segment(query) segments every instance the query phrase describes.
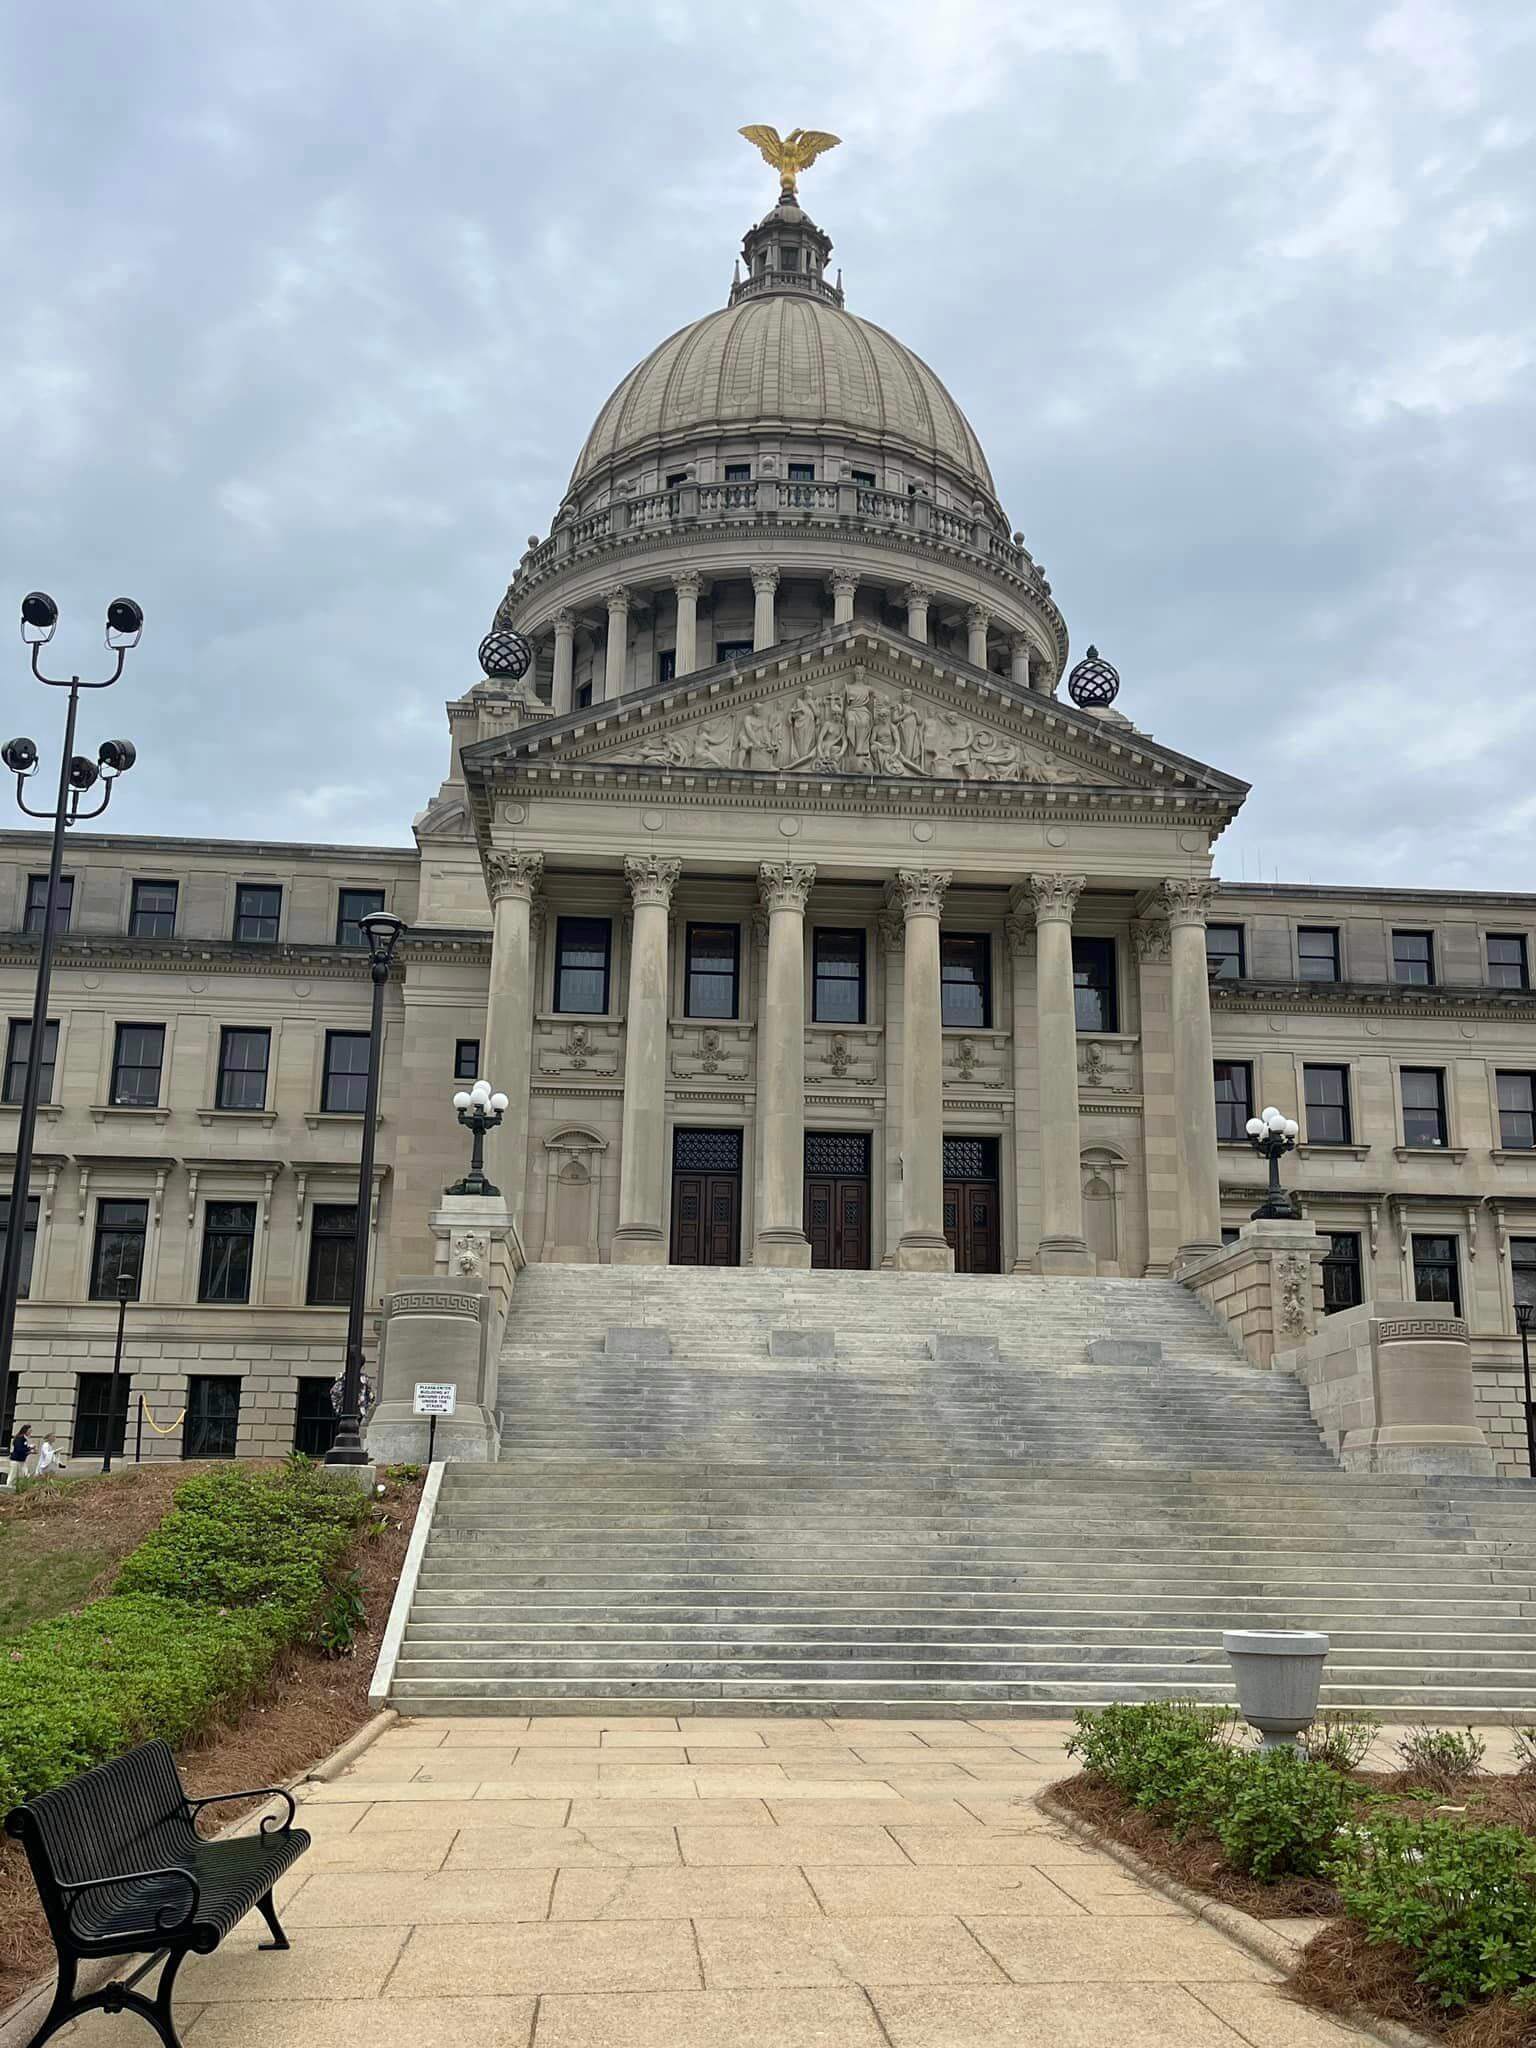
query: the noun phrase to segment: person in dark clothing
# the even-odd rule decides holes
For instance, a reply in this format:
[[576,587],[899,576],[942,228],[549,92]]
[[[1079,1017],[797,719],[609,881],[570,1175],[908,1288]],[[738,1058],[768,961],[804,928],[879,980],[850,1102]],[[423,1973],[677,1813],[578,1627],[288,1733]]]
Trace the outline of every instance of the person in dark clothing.
[[10,1485],[14,1491],[25,1476],[32,1449],[29,1425],[23,1423],[17,1431],[10,1445]]

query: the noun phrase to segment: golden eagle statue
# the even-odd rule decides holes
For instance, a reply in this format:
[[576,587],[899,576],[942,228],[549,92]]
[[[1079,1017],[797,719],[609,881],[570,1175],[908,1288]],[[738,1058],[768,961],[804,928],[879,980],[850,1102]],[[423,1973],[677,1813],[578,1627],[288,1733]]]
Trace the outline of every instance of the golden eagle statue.
[[839,145],[840,137],[824,131],[808,131],[797,128],[782,138],[774,127],[762,124],[751,124],[737,131],[759,149],[765,161],[780,174],[782,192],[794,197],[798,173],[806,169],[822,154]]

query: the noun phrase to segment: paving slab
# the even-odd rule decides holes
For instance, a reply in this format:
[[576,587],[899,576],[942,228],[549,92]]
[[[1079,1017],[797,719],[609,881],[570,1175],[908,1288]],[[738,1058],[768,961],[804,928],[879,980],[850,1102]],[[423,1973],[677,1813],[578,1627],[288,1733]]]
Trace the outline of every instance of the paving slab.
[[359,1819],[355,1833],[359,1835],[451,1828],[455,1830],[517,1826],[557,1826],[565,1824],[571,1805],[570,1798],[504,1792],[494,1799],[462,1799],[430,1803],[383,1802],[369,1806]]
[[762,1986],[858,1984],[973,1984],[1003,1981],[1003,1972],[956,1917],[931,1915],[892,1917],[831,1917],[766,1920],[700,1919],[694,1923],[707,1986],[717,1989]]
[[442,1867],[460,1831],[452,1828],[425,1828],[395,1832],[359,1831],[314,1842],[297,1867],[313,1874],[327,1871],[429,1872]]
[[972,1828],[913,1827],[905,1822],[889,1822],[891,1832],[911,1861],[918,1865],[1016,1865],[1040,1867],[1057,1858],[1072,1865],[1094,1858],[1095,1853],[1073,1838],[1051,1836],[1044,1828],[1024,1826],[988,1827],[979,1824]]
[[[370,2048],[528,2048],[532,2035],[536,1999],[525,1995],[500,1998],[443,1997],[374,2001],[362,2008],[355,1999],[291,2002],[284,2007],[212,2006],[195,2022],[197,2032],[183,2025],[182,2032],[205,2048],[355,2048],[362,2037]],[[132,2042],[123,2040],[120,2021],[109,2048],[138,2048],[138,2039],[152,2040],[143,2028]]]
[[807,1799],[802,1788],[795,1798],[777,1792],[766,1797],[767,1810],[776,1822],[824,1825],[869,1825],[955,1828],[977,1825],[974,1816],[952,1799],[942,1798],[917,1800],[891,1791],[888,1797],[871,1798],[868,1786],[857,1788],[862,1796]]
[[289,1951],[267,1952],[257,1946],[267,1931],[255,1915],[248,1915],[212,1955],[189,1957],[178,1978],[178,1988],[191,2004],[233,2003],[259,2005],[276,2001],[326,1999],[343,1990],[352,2004],[378,1998],[412,1930],[406,1922],[384,1927],[311,1928]]
[[285,1917],[291,1928],[458,1925],[512,1921],[541,1921],[548,1918],[556,1871],[550,1868],[489,1872],[461,1869],[424,1873],[321,1871],[312,1876]]
[[1135,1916],[1056,1916],[1038,1919],[967,1914],[967,1926],[1013,1981],[1020,1983],[1070,1982],[1075,1984],[1276,1981],[1279,1974],[1208,1926],[1179,1918],[1175,1923]]
[[629,1994],[625,1996],[551,1995],[540,2001],[538,2048],[886,2048],[886,2038],[863,1991],[854,1987]]
[[897,1869],[857,1869],[812,1865],[803,1873],[828,1915],[914,1915],[947,1913],[962,1915],[1084,1916],[1088,1908],[1066,1895],[1044,1872],[1030,1867],[934,1866]]
[[[675,1831],[665,1826],[596,1826],[595,1827],[527,1828],[467,1831],[459,1835],[446,1855],[446,1870],[500,1871],[565,1868],[621,1868],[674,1865],[681,1861]],[[741,1836],[774,1833],[764,1828],[741,1828],[728,1831]]]
[[620,1870],[564,1868],[559,1871],[548,1916],[553,1920],[693,1920],[699,1915],[777,1918],[821,1914],[819,1900],[799,1868],[721,1867],[707,1869],[680,1867]]
[[[1076,1984],[935,1991],[877,1987],[870,1997],[891,2048],[1253,2048],[1251,2044],[1182,1986],[1105,1986]],[[1259,2036],[1260,2048],[1281,2048],[1280,2040]]]
[[578,1797],[569,1804],[569,1825],[582,1828],[628,1825],[669,1826],[685,1822],[731,1826],[772,1826],[774,1817],[761,1798],[708,1798],[666,1796],[638,1797],[632,1793],[622,1796]]
[[1193,1995],[1247,2043],[1257,2044],[1257,2048],[1346,2048],[1346,2044],[1362,2040],[1358,2032],[1292,2002],[1270,1987],[1249,1984],[1203,1985],[1192,1987]]
[[603,1991],[618,1992],[703,1988],[692,1930],[686,1921],[585,1921],[494,1926],[419,1928],[389,1981],[389,1997],[417,1997],[439,1994],[451,1984],[461,1996],[488,1996],[514,1992]]
[[810,1864],[855,1869],[868,1866],[909,1867],[902,1848],[883,1827],[803,1824],[792,1821],[771,1827],[721,1828],[681,1824],[675,1833],[685,1864],[713,1868],[760,1865],[801,1867]]

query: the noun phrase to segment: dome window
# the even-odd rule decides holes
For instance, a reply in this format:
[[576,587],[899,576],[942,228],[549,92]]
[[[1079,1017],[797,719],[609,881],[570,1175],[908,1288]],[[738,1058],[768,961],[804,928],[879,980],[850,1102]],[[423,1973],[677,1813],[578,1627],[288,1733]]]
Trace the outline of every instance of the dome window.
[[792,462],[788,464],[787,480],[791,483],[809,483],[815,481],[815,466],[813,462]]
[[779,251],[779,268],[784,271],[797,271],[801,268],[799,247],[792,245],[782,245]]
[[742,483],[751,481],[752,472],[750,463],[728,463],[724,465],[723,480],[727,483]]
[[850,471],[850,479],[854,485],[868,488],[878,488],[878,481],[876,472],[865,469],[855,468]]

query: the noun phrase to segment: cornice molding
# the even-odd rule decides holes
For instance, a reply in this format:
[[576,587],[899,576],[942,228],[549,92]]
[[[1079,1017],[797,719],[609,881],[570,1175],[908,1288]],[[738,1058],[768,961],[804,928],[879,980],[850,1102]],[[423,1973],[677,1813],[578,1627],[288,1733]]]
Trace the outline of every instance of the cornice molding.
[[[171,941],[160,944],[108,936],[73,942],[62,935],[56,940],[54,971],[146,971],[175,974],[249,976],[346,982],[368,991],[367,952],[355,947],[310,947],[283,945],[260,949],[217,941]],[[490,936],[416,937],[404,935],[397,960],[431,963],[490,959]],[[0,966],[36,970],[36,942],[13,942],[0,935]]]
[[1536,1021],[1536,990],[1491,992],[1478,986],[1461,990],[1441,985],[1417,990],[1401,984],[1258,983],[1249,981],[1215,980],[1209,985],[1213,1013],[1314,1014],[1402,1019],[1442,1016],[1482,1022]]

